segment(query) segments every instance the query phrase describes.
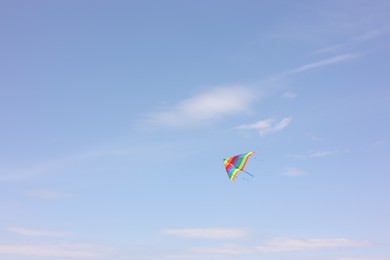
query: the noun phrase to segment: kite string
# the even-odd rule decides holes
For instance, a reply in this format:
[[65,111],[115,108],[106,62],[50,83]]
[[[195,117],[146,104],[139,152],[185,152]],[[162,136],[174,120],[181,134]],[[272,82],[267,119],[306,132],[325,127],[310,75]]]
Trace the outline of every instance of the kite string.
[[242,171],[246,173],[254,178],[254,175],[242,169],[239,169]]
[[254,178],[254,175],[253,175],[245,170],[241,168],[238,168],[234,165],[230,163],[228,163],[228,164],[237,169],[246,173]]
[[264,161],[264,160],[257,157],[253,157],[253,159],[260,161]]

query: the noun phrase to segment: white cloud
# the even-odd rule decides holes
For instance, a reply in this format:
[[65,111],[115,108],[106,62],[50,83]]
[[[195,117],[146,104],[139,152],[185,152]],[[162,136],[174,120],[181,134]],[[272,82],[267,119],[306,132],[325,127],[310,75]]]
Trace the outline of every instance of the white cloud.
[[323,249],[338,249],[360,247],[368,246],[370,242],[366,241],[359,241],[351,240],[343,238],[327,239],[295,239],[281,238],[277,238],[265,242],[263,245],[250,247],[246,247],[235,245],[228,245],[219,247],[199,248],[195,248],[194,251],[198,253],[209,254],[237,254],[260,253],[275,253],[297,251],[322,250]]
[[40,245],[26,244],[0,244],[0,256],[4,255],[9,256],[37,257],[58,258],[62,257],[65,258],[90,258],[94,258],[105,255],[109,255],[110,249],[95,245],[87,244],[72,244],[50,245],[46,245],[38,244]]
[[71,236],[72,234],[68,232],[57,232],[49,231],[37,230],[21,228],[7,228],[6,230],[10,232],[18,234],[23,236],[36,237],[48,237],[46,236],[55,237],[62,237]]
[[246,87],[219,87],[195,96],[184,100],[178,103],[174,106],[163,111],[152,113],[147,115],[145,123],[149,123],[161,125],[176,126],[191,126],[211,120],[221,118],[228,115],[232,115],[249,111],[249,107],[256,98],[256,94],[254,90]]
[[302,169],[291,167],[287,167],[289,168],[286,168],[284,172],[283,171],[282,175],[289,176],[301,176],[306,174]]
[[188,229],[165,229],[160,232],[161,234],[171,236],[189,238],[195,238],[216,239],[234,239],[241,238],[245,237],[249,235],[249,231],[244,229],[221,228],[190,228]]
[[241,125],[236,127],[236,129],[245,130],[257,130],[262,135],[264,135],[276,132],[281,130],[288,126],[292,119],[290,116],[289,118],[285,118],[280,121],[274,124],[275,120],[273,118],[269,118],[265,120],[262,120],[252,124],[247,124]]

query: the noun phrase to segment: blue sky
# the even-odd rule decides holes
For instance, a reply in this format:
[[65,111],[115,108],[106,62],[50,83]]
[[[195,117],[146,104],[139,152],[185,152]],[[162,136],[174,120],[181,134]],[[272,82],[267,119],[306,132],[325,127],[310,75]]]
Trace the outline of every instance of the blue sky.
[[[8,260],[41,259],[132,259],[273,260],[390,260],[389,164],[390,3],[386,1],[341,0],[329,1],[87,1],[20,1],[0,2],[0,123],[0,258]],[[247,170],[255,175],[255,181],[240,179],[235,183],[230,182],[223,167],[223,158],[251,151],[257,152],[247,163]]]

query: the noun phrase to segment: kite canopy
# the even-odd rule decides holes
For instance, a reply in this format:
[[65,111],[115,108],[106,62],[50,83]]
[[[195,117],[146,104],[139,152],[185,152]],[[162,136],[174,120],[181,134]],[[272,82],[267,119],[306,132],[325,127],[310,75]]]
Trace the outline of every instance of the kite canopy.
[[244,170],[244,168],[249,158],[255,152],[248,152],[248,153],[237,155],[224,159],[224,165],[225,167],[230,180],[235,181],[236,175],[240,172],[244,172],[253,177],[253,175]]

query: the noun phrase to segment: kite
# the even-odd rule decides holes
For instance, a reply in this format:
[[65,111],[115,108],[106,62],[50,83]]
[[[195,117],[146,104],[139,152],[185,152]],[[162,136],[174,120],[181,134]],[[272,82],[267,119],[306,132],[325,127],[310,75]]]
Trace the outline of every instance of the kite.
[[253,177],[254,177],[252,174],[244,170],[244,168],[249,158],[255,152],[248,152],[248,153],[237,155],[224,159],[224,165],[225,167],[230,180],[234,182],[236,177],[239,172],[244,172],[249,175]]

